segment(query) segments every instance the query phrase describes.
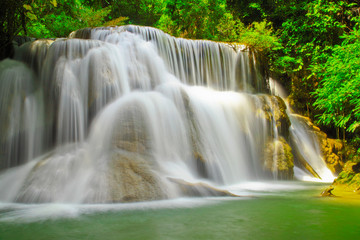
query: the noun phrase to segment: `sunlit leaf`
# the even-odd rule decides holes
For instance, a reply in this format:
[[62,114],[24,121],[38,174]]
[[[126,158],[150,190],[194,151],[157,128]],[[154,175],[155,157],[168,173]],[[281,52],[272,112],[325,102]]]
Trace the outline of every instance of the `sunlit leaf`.
[[30,5],[24,4],[23,6],[26,10],[31,11],[32,11],[32,7]]
[[55,0],[50,0],[50,3],[55,7],[57,7],[57,1]]

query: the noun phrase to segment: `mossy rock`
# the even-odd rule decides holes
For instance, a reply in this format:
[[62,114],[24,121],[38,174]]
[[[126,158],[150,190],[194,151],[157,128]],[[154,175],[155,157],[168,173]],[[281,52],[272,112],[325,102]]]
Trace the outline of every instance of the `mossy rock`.
[[[282,98],[277,96],[262,95],[258,96],[262,103],[262,107],[256,111],[256,115],[259,117],[264,117],[270,127],[275,124],[278,134],[285,138],[285,139],[289,139],[289,130],[291,123],[286,111],[287,108],[285,103]],[[275,136],[276,134],[270,131],[270,135]],[[271,127],[268,128],[272,131],[274,129]]]
[[360,163],[358,163],[349,161],[345,163],[344,169],[339,175],[337,179],[335,179],[334,184],[344,184],[348,186],[349,188],[354,190],[359,188],[360,186],[360,172],[359,174],[360,168]]
[[291,148],[284,138],[281,137],[277,140],[272,141],[267,143],[266,146],[264,156],[264,165],[265,171],[269,171],[275,176],[279,179],[293,179],[294,175],[294,170],[293,172],[294,164],[294,159]]

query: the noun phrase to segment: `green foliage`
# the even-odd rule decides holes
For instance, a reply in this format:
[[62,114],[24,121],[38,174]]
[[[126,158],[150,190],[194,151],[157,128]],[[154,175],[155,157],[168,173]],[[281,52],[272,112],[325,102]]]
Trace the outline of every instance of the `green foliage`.
[[1,0],[0,17],[0,59],[4,57],[3,53],[16,35],[20,32],[21,29],[24,29],[25,21],[25,10],[23,6],[25,4],[29,1],[23,1]]
[[231,13],[227,12],[220,18],[219,22],[216,27],[217,33],[214,37],[214,40],[220,41],[231,42],[238,42],[240,34],[245,31],[245,26],[239,19],[235,19]]
[[51,1],[37,0],[23,6],[26,12],[26,16],[28,19],[27,28],[28,32],[27,34],[36,38],[47,38],[64,37],[73,31],[82,28],[100,26],[104,23],[106,18],[110,13],[110,8],[102,8],[97,10],[85,5],[79,0],[53,0]]
[[174,36],[179,36],[180,34],[180,30],[177,26],[175,22],[173,21],[169,15],[163,14],[157,22],[155,26],[160,29],[167,33],[168,33]]
[[[165,31],[173,35],[189,38],[206,39],[218,39],[219,29],[228,38],[230,38],[229,33],[220,28],[217,28],[220,22],[227,23],[230,21],[234,21],[227,13],[225,0],[166,0],[165,3],[164,16],[162,16],[156,26]],[[169,21],[170,27],[166,27],[166,21]]]
[[316,76],[321,78],[320,85],[314,92],[316,99],[314,105],[323,112],[319,117],[319,121],[327,125],[334,125],[338,127],[346,129],[351,132],[356,131],[360,129],[360,31],[356,28],[349,34],[343,35],[344,40],[342,44],[338,45],[333,48],[333,53],[329,55],[325,63],[316,65],[312,65],[312,71]]
[[247,45],[255,49],[266,52],[270,52],[282,49],[282,47],[277,37],[273,34],[273,30],[270,23],[265,20],[261,22],[255,22],[248,28],[241,32],[238,41]]
[[126,1],[114,1],[110,4],[112,10],[111,17],[116,18],[120,16],[127,17],[130,24],[137,24],[142,25],[153,26],[160,18],[164,9],[164,0],[128,0]]
[[247,25],[249,25],[254,22],[261,22],[267,18],[271,12],[273,12],[275,4],[269,4],[267,0],[255,0],[251,1],[245,0],[228,0],[227,2],[228,6],[232,9],[238,18]]
[[293,58],[292,62],[297,64],[291,64],[287,70],[293,72],[301,70],[304,66],[306,68],[314,60],[319,60],[324,52],[328,52],[332,46],[341,42],[339,37],[343,32],[345,25],[341,21],[339,15],[342,11],[342,2],[333,2],[325,0],[316,0],[310,2],[307,4],[301,4],[297,5],[296,12],[292,12],[298,16],[287,19],[282,25],[280,38],[284,45],[284,53]]
[[103,25],[106,26],[118,26],[125,25],[126,21],[128,21],[129,18],[127,17],[121,17],[123,16],[116,18],[104,23]]

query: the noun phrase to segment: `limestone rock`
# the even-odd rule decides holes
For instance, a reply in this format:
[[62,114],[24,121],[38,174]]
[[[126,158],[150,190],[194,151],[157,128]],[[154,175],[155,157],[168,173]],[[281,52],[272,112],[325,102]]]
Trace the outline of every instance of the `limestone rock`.
[[158,200],[167,198],[166,193],[164,192],[160,178],[154,173],[148,160],[137,154],[132,154],[130,155],[118,153],[114,153],[109,165],[107,177],[109,189],[109,198],[107,202],[134,202],[143,201]]
[[349,189],[354,191],[357,192],[360,187],[360,162],[353,162],[349,161],[345,163],[343,170],[339,175],[337,179],[335,179],[333,184],[336,186],[339,185],[344,185]]
[[281,137],[277,140],[271,141],[266,144],[265,152],[264,157],[264,166],[265,170],[270,171],[275,176],[279,179],[293,179],[294,174],[293,167],[294,169],[293,155],[291,151],[291,148],[284,138]]
[[190,183],[183,180],[179,179],[170,178],[169,180],[174,183],[178,186],[182,194],[182,195],[187,196],[193,197],[202,196],[230,196],[234,197],[239,196],[231,193],[231,192],[224,190],[218,189],[207,184],[203,183]]
[[324,137],[324,134],[317,134],[317,135],[319,139],[321,151],[323,155],[328,168],[333,172],[333,173],[338,174],[341,172],[344,165],[344,163],[339,155],[340,155],[340,151],[344,148],[342,142],[341,144],[341,140],[333,139],[328,138]]
[[131,152],[136,152],[142,154],[144,154],[149,148],[148,136],[145,122],[145,118],[140,110],[134,105],[120,112],[117,121],[116,127],[114,131],[112,142],[113,148],[122,149]]
[[334,187],[332,186],[330,186],[324,190],[321,194],[322,197],[325,197],[334,196],[332,192],[334,189]]
[[[261,95],[263,96],[259,96],[259,97],[262,102],[262,108],[259,110],[263,112],[262,113],[261,115],[265,116],[266,121],[268,122],[269,126],[272,126],[272,124],[275,124],[277,130],[279,135],[283,136],[286,139],[290,138],[289,137],[289,130],[291,123],[286,111],[287,108],[285,103],[281,97],[275,96]],[[276,134],[274,133],[269,133],[274,136]],[[271,130],[274,128],[270,127],[268,128]]]
[[199,152],[195,152],[194,155],[194,157],[196,164],[197,171],[200,176],[200,177],[207,178],[209,177],[209,175],[206,164],[206,160],[204,158]]

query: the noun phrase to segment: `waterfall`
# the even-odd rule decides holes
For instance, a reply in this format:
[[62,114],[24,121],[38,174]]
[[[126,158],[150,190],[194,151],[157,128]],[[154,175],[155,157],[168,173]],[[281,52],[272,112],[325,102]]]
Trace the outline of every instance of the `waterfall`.
[[[210,187],[224,187],[242,182],[272,179],[293,179],[294,165],[290,144],[290,127],[294,121],[287,112],[283,99],[266,93],[268,83],[254,52],[245,47],[202,40],[191,40],[171,37],[155,28],[130,26],[84,29],[72,33],[68,39],[40,40],[21,46],[13,60],[5,60],[0,63],[0,125],[1,129],[0,176],[0,201],[33,203],[50,202],[94,203],[144,201],[171,198],[183,196],[185,187],[196,187],[197,182],[206,183]],[[316,168],[318,159],[307,163]],[[298,134],[297,139],[301,142],[304,137]],[[297,129],[302,127],[295,123]]]
[[[324,160],[322,152],[321,152],[318,139],[315,134],[311,131],[309,126],[304,122],[300,116],[292,112],[288,102],[286,100],[287,109],[287,113],[291,122],[290,132],[291,134],[291,140],[293,143],[293,152],[298,155],[299,160],[306,163],[302,165],[303,169],[298,168],[294,169],[295,173],[298,179],[302,179],[304,180],[308,179],[313,180],[317,178],[330,182],[334,180],[334,176],[332,172],[328,169]],[[270,86],[272,94],[277,95],[284,99],[288,98],[285,91],[274,79],[270,79]],[[312,172],[312,176],[308,174],[309,171]]]

